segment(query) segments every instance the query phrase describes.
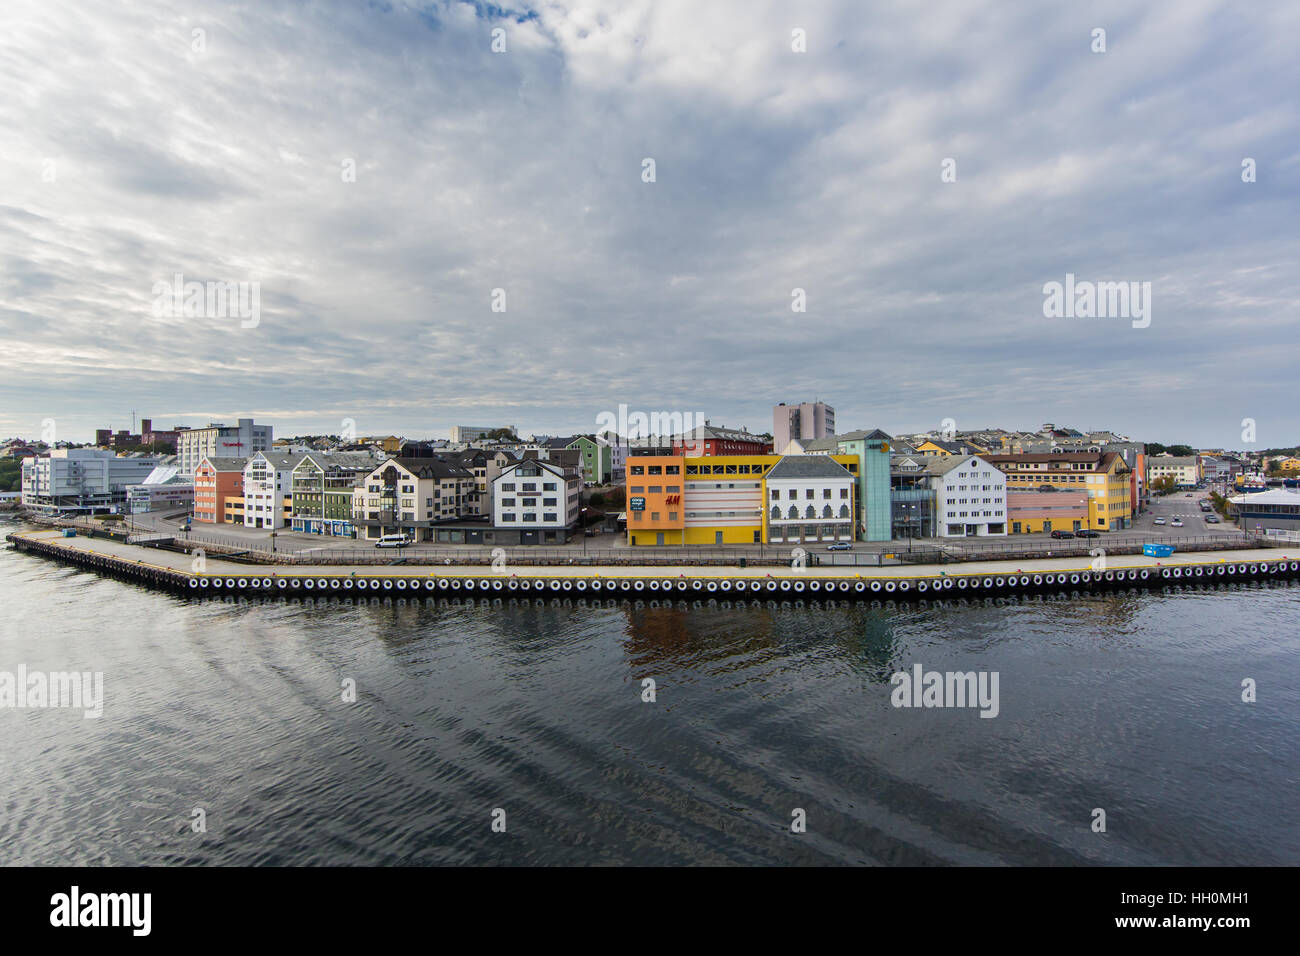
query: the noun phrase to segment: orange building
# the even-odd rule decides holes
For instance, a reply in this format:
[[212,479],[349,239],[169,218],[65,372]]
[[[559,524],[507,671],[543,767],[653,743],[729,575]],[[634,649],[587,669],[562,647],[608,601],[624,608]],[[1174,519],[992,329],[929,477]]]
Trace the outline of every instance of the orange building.
[[243,475],[246,459],[222,457],[203,457],[195,470],[194,521],[206,523],[242,523]]
[[685,544],[685,512],[681,502],[685,456],[632,456],[626,461],[627,501],[627,527],[630,543],[662,542],[668,544]]

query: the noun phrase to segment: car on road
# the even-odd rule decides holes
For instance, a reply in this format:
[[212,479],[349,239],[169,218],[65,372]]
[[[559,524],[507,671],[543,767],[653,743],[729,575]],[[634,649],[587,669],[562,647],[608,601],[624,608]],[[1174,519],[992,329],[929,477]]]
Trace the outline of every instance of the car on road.
[[1050,534],[1053,539],[1075,538],[1075,533],[1071,531],[1057,530],[1053,530]]
[[1204,519],[1206,523],[1220,523],[1220,519],[1215,515],[1207,515]]
[[1183,527],[1183,521],[1179,518],[1174,518],[1170,524],[1174,527]]
[[1076,537],[1088,538],[1101,537],[1100,532],[1087,529],[1082,529],[1074,533]]
[[827,551],[847,551],[852,549],[852,545],[847,542],[836,542],[827,547]]
[[385,534],[375,544],[375,548],[401,548],[409,546],[412,542],[410,538],[405,534]]
[[1194,497],[1194,494],[1192,493],[1188,493],[1184,496],[1189,497]]
[[1165,517],[1157,517],[1153,519],[1153,524],[1158,525],[1164,525],[1167,523]]

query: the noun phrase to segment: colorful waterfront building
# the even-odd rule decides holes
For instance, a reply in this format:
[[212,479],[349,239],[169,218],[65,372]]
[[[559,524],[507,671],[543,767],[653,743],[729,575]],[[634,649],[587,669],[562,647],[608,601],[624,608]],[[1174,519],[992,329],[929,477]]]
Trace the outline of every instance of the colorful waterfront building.
[[[722,456],[632,455],[626,462],[627,530],[629,546],[766,544],[770,494],[765,478],[783,456],[767,454]],[[859,462],[855,456],[831,455],[851,480],[856,478]],[[839,498],[835,498],[835,521],[827,523],[839,526]],[[853,507],[850,503],[850,520],[853,521]]]
[[1120,453],[1080,451],[1010,455],[981,456],[1006,474],[1008,496],[1017,492],[1040,490],[1047,487],[1068,491],[1083,491],[1088,497],[1087,529],[1102,531],[1127,529],[1132,526],[1131,470]]
[[356,537],[353,519],[353,490],[376,466],[375,458],[367,452],[309,452],[293,469],[291,487],[291,530],[333,536]]
[[896,441],[879,429],[859,430],[817,439],[792,439],[780,453],[788,455],[847,455],[857,458],[854,510],[856,521],[855,539],[865,541],[888,541],[892,539],[891,494],[891,453]]
[[244,503],[243,496],[243,477],[247,459],[204,455],[200,458],[194,472],[194,521],[213,524],[220,523],[242,524]]

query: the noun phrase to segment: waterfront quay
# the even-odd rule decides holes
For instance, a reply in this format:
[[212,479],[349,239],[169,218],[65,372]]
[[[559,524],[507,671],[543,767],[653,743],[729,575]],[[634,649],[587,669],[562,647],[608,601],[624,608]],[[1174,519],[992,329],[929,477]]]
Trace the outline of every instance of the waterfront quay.
[[251,564],[143,547],[103,538],[65,537],[58,531],[21,531],[6,536],[17,550],[163,588],[195,594],[327,595],[338,594],[520,595],[627,597],[880,598],[948,597],[1057,591],[1300,578],[1300,557],[1280,549],[1260,548],[1154,557],[1128,554],[1102,563],[1084,556],[1005,561],[974,561],[956,565],[915,565],[862,568],[849,567],[591,566],[475,566],[394,564],[390,565],[277,565]]

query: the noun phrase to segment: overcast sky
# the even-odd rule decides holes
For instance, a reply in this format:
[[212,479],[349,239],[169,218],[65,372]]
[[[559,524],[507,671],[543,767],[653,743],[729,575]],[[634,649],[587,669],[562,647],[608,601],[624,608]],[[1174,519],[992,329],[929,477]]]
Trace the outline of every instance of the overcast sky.
[[[1053,422],[1151,440],[1242,448],[1241,419],[1257,419],[1259,448],[1298,442],[1300,304],[1300,3],[987,2],[800,3],[598,0],[499,7],[463,2],[216,3],[6,0],[0,50],[0,435],[36,435],[52,417],[60,439],[87,440],[96,426],[129,427],[132,409],[161,427],[255,416],[283,435],[323,431],[445,436],[451,424],[516,424],[526,433],[591,431],[601,410],[698,411],[716,423],[771,430],[771,405],[820,398],[836,406],[839,429],[1013,428]],[[1150,326],[1125,318],[1045,318],[1043,286],[1070,273],[1081,280],[1151,282]],[[160,314],[154,285],[180,275],[187,281],[258,283],[257,324],[233,316]],[[792,289],[805,289],[807,312],[792,312]],[[505,53],[492,51],[494,29],[504,29]],[[1244,159],[1254,159],[1256,182],[1243,182]],[[493,311],[493,289],[505,290],[505,312]]]

